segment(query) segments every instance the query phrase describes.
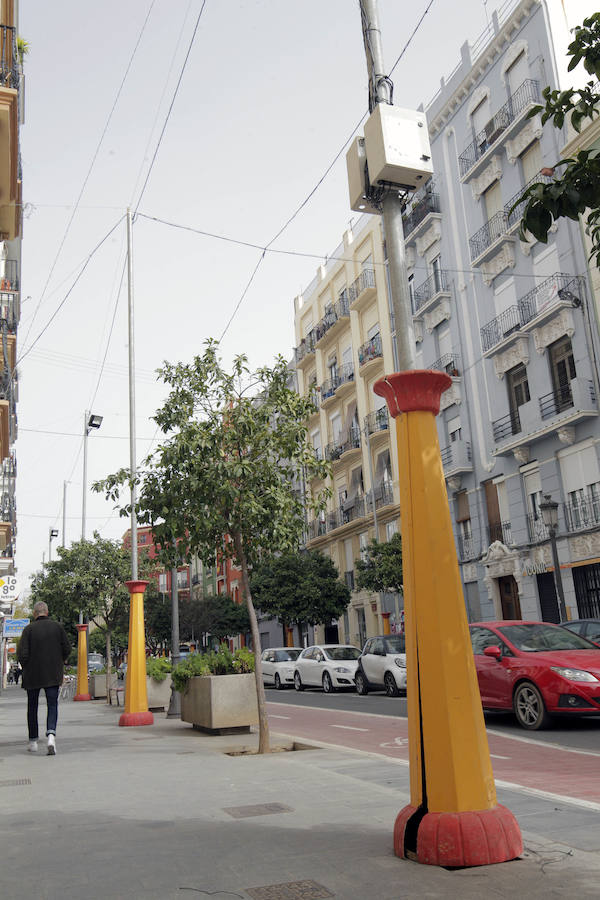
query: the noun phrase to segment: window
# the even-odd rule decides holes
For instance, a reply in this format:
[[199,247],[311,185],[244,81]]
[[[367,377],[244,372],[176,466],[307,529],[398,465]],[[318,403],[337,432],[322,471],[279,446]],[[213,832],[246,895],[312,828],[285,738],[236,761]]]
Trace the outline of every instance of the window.
[[167,593],[167,577],[166,573],[160,573],[158,579],[158,586],[159,592],[163,593]]
[[321,437],[320,430],[316,428],[311,434],[311,442],[316,456],[320,459],[322,458]]
[[600,469],[596,449],[593,443],[559,452],[559,461],[564,491],[568,500],[565,511],[568,529],[573,530],[591,526],[600,522]]
[[363,271],[367,269],[373,270],[373,258],[371,253],[361,262],[361,270]]
[[140,534],[138,537],[138,544],[146,544],[147,542],[147,534],[143,533],[145,534]]
[[535,141],[520,155],[524,183],[526,184],[533,180],[540,172],[542,165],[542,158],[541,149],[539,141]]
[[456,508],[455,518],[458,523],[470,520],[470,511],[467,491],[465,490],[456,494],[455,499]]
[[185,570],[177,572],[177,585],[178,589],[184,589],[188,587],[188,571],[186,568]]
[[336,443],[338,442],[341,434],[342,428],[342,416],[338,413],[331,417],[330,422],[332,438],[333,442]]
[[337,358],[334,356],[328,361],[327,365],[329,377],[332,381],[336,378],[338,370],[337,362]]
[[380,331],[380,327],[378,322],[367,330],[367,339],[372,340],[379,335]]
[[397,522],[394,520],[386,523],[386,538],[387,542],[391,541],[392,537],[397,533]]
[[507,70],[506,74],[509,94],[513,95],[517,90],[529,77],[529,68],[525,51],[523,50]]
[[512,433],[515,434],[521,431],[520,419],[518,411],[520,406],[530,401],[530,395],[527,374],[525,366],[521,364],[508,371],[507,376],[507,386]]
[[502,196],[501,189],[499,181],[495,181],[490,188],[483,193],[487,220],[491,220],[496,213],[503,209]]
[[368,544],[368,532],[363,532],[359,534],[359,542],[360,556],[363,561],[367,558]]
[[573,405],[572,393],[570,383],[576,376],[576,372],[570,337],[565,336],[548,347],[548,355],[556,409],[556,413]]
[[448,435],[450,443],[453,443],[461,440],[462,433],[461,432],[461,422],[460,417],[455,417],[449,421],[447,426],[448,428]]
[[471,114],[471,122],[474,135],[477,137],[491,118],[490,106],[489,101],[489,96],[487,96],[476,108]]
[[416,312],[415,307],[415,299],[414,274],[410,274],[408,277],[409,294],[411,303],[411,308],[413,311],[413,313]]
[[442,279],[441,258],[442,257],[438,256],[432,260],[431,265],[431,272],[434,278],[435,290],[437,293],[443,289]]

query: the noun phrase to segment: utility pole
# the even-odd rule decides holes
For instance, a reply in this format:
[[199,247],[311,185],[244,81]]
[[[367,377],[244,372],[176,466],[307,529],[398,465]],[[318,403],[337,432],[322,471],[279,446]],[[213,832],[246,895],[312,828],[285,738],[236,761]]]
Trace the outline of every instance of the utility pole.
[[132,580],[138,580],[137,514],[136,510],[137,488],[135,484],[135,479],[137,470],[136,457],[135,393],[135,363],[134,330],[133,277],[132,246],[132,224],[131,209],[127,208],[127,266],[128,288],[128,351],[129,373],[129,410],[130,444],[131,501],[131,546]]
[[63,502],[62,525],[62,539],[63,545],[66,549],[66,509],[67,487],[68,482],[65,480],[63,483]]
[[[171,649],[172,665],[174,668],[179,662],[180,657],[179,652],[179,607],[178,598],[177,567],[171,568],[171,602],[172,608]],[[170,702],[167,717],[172,718],[181,716],[181,694],[172,686]]]

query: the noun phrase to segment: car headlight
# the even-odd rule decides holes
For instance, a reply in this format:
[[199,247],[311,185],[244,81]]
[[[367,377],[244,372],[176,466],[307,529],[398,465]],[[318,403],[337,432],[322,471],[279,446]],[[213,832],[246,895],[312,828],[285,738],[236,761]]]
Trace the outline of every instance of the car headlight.
[[402,668],[406,668],[406,660],[401,658],[395,658],[394,662],[398,667]]
[[586,671],[573,668],[565,667],[552,666],[551,671],[555,672],[566,679],[575,682],[598,682],[599,679],[591,673]]
[[333,670],[338,673],[350,673],[351,670],[345,667],[341,666],[333,668],[335,669]]
[[284,675],[287,676],[292,676],[293,674],[293,669],[290,667],[285,667],[283,670]]

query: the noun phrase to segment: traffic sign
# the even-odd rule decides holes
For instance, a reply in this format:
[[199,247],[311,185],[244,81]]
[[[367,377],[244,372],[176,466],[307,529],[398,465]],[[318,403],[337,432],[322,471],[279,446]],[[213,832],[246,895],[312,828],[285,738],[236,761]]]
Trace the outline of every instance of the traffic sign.
[[0,576],[0,602],[10,600],[15,600],[19,593],[19,586],[17,577],[10,575]]
[[26,618],[22,619],[4,619],[3,636],[13,638],[20,637],[25,627],[29,624],[30,620]]

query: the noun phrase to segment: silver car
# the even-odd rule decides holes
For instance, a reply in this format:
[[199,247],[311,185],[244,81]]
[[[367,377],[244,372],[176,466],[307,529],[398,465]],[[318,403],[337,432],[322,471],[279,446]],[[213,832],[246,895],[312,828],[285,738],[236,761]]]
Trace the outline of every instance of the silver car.
[[406,692],[406,663],[405,640],[404,635],[379,635],[371,638],[366,642],[359,659],[355,680],[357,692],[362,695],[366,695],[370,690],[385,690],[388,696],[397,696],[401,692]]
[[360,652],[356,647],[345,645],[317,645],[305,648],[296,661],[294,675],[294,685],[296,690],[301,691],[306,687],[321,687],[327,693],[343,688],[354,688],[354,677]]
[[301,652],[303,648],[285,647],[265,649],[262,653],[261,658],[263,681],[264,685],[274,685],[277,690],[279,690],[286,686],[292,687],[294,680],[294,663]]

